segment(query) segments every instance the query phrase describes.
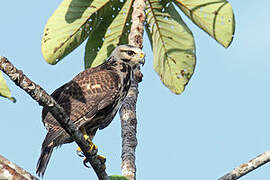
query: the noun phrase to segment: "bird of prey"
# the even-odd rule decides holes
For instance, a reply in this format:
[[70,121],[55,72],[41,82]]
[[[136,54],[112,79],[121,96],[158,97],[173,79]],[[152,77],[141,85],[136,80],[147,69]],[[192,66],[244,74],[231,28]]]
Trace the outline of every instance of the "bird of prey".
[[[70,118],[77,127],[81,130],[85,137],[89,137],[90,141],[92,140],[97,130],[107,127],[111,122],[127,94],[131,84],[132,79],[134,76],[134,70],[142,64],[144,64],[144,54],[141,49],[130,45],[120,45],[114,49],[110,57],[102,64],[96,67],[88,69],[80,73],[69,82],[54,91],[51,96],[55,99],[57,103],[63,107]],[[41,154],[37,163],[36,172],[39,176],[43,176],[44,174],[54,147],[67,143],[69,143],[73,141],[71,137],[63,130],[53,116],[45,109],[42,110],[42,120],[48,132],[43,142],[41,150]]]

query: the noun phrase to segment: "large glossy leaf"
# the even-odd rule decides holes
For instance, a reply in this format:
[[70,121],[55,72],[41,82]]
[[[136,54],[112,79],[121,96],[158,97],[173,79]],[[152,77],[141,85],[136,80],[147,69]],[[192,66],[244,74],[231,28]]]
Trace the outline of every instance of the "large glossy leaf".
[[183,93],[185,87],[192,75],[195,67],[195,46],[193,36],[191,32],[183,21],[178,13],[174,7],[171,3],[166,4],[166,1],[147,0],[146,18],[147,18],[146,30],[152,46],[154,57],[154,69],[159,75],[163,83],[172,91],[177,94]]
[[221,44],[225,47],[227,47],[231,44],[233,37],[235,29],[235,24],[233,11],[231,5],[225,0],[175,0],[176,4],[192,21],[211,36]]
[[42,51],[44,58],[47,62],[51,64],[55,64],[64,57],[81,44],[88,36],[90,32],[89,27],[95,26],[97,22],[90,17],[107,4],[111,0],[64,0],[49,19],[45,27],[42,40]]
[[120,44],[128,44],[128,31],[129,33],[131,23],[130,22],[132,6],[133,0],[121,1],[115,0],[108,3],[101,11],[97,12],[100,17],[105,17],[100,20],[101,22],[98,26],[94,27],[92,31],[89,36],[86,46],[85,51],[85,68],[94,67],[104,62],[111,53],[114,48]]
[[1,70],[0,73],[0,96],[7,98],[14,102],[16,102],[15,98],[13,97],[11,97],[11,93],[2,74]]

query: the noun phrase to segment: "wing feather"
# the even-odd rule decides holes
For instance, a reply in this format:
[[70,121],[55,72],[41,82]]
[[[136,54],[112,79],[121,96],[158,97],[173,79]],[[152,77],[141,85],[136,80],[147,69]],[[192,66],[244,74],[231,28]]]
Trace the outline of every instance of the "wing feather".
[[[58,100],[61,93],[64,89],[66,85],[65,83],[64,85],[63,85],[55,90],[51,95],[54,99],[56,102]],[[43,121],[48,113],[48,112],[44,107],[42,110],[42,120],[44,124],[44,121]]]
[[[82,72],[76,76],[73,80],[54,91],[53,95],[55,99],[65,110],[73,122],[80,127],[92,119],[100,110],[110,106],[110,104],[114,103],[116,95],[119,93],[119,85],[120,81],[117,73],[111,70],[101,69],[97,69],[93,68]],[[43,110],[42,116],[46,125],[50,128],[59,128],[58,122],[53,118],[51,114]]]

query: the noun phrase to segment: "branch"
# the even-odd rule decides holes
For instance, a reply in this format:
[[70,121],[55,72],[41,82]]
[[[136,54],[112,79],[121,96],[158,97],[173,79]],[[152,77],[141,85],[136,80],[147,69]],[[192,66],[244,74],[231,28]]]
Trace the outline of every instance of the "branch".
[[12,179],[29,180],[37,180],[39,179],[33,176],[28,172],[17,165],[11,162],[2,156],[0,154],[0,179]]
[[[121,131],[122,141],[122,166],[121,164],[122,171],[122,175],[126,177],[130,180],[136,180],[135,150],[137,145],[136,131],[137,127],[136,110],[136,105],[138,93],[138,84],[142,79],[142,74],[138,68],[135,73],[135,79],[131,84],[131,86],[127,95],[120,110],[121,125],[122,129]],[[135,0],[133,5],[132,22],[131,30],[129,36],[129,44],[137,47],[142,48],[143,39],[143,35],[145,16],[144,9],[145,11],[145,4],[144,0]]]
[[58,121],[61,126],[72,138],[78,145],[81,149],[87,159],[90,163],[97,175],[100,180],[107,180],[109,179],[105,171],[105,167],[104,163],[99,160],[96,153],[91,155],[88,151],[89,149],[89,143],[83,137],[82,133],[78,129],[73,123],[60,105],[38,85],[33,82],[27,77],[23,73],[22,71],[18,70],[4,57],[0,56],[0,70],[7,74],[12,81],[26,92],[36,101],[53,115],[54,118]]
[[217,180],[234,180],[238,179],[243,176],[252,171],[269,162],[270,160],[270,150],[269,150],[260,155],[246,163],[241,165],[240,167],[234,169],[232,172],[228,173],[222,177]]
[[145,1],[146,0],[135,0],[133,4],[132,21],[132,23],[130,33],[128,38],[130,46],[131,45],[136,46],[142,49],[143,45],[143,35],[144,29],[145,13],[144,11],[146,6]]

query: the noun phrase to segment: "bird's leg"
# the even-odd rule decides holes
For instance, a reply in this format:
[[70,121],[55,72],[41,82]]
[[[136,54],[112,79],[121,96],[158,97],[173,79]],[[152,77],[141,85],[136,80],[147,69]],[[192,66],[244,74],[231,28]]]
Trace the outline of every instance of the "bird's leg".
[[[90,137],[88,136],[86,131],[85,128],[82,128],[80,129],[85,139],[89,142],[90,146],[90,147],[88,151],[89,152],[93,154],[94,156],[97,152],[98,147],[92,142]],[[100,161],[103,165],[104,163],[104,169],[106,169],[105,163],[106,161],[106,157],[101,155],[97,155],[97,157]],[[81,149],[79,146],[77,149],[77,153],[80,157],[84,157],[82,153],[81,154]],[[86,167],[91,168],[87,165],[88,161],[87,158],[84,158],[83,163]]]
[[[80,129],[83,135],[84,139],[88,141],[90,145],[90,147],[88,151],[89,152],[95,154],[97,153],[97,151],[98,147],[92,142],[90,137],[88,136],[86,131],[84,127],[80,128]],[[81,148],[79,146],[77,149],[77,153],[80,157],[84,157],[83,156],[81,152]],[[96,152],[94,152],[95,150]]]

